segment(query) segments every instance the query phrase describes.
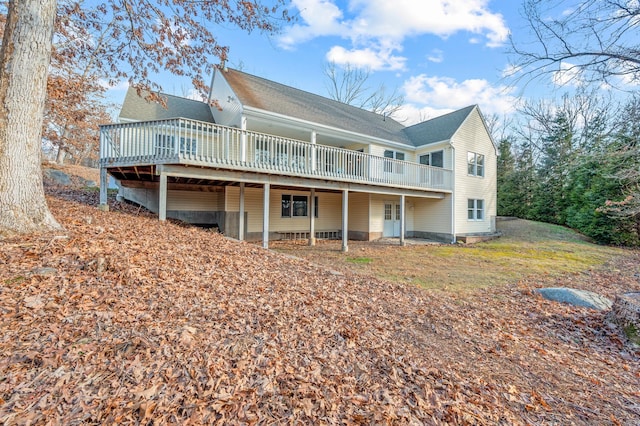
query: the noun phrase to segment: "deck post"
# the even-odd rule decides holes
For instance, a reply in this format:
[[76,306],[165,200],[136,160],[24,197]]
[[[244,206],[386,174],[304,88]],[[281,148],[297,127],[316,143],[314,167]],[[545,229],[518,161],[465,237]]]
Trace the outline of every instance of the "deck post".
[[406,199],[405,195],[401,195],[400,198],[400,243],[401,247],[406,245],[405,236],[406,225],[405,216],[405,203]]
[[243,163],[246,162],[247,158],[247,131],[246,133],[247,127],[247,120],[245,116],[242,116],[241,121],[241,139],[240,144],[241,142],[240,150],[241,160]]
[[310,223],[309,242],[309,246],[315,246],[316,242],[315,233],[315,208],[316,210],[315,201],[315,188],[311,188],[310,197],[310,201],[309,205],[310,205],[309,213]]
[[348,252],[348,189],[344,189],[342,195],[342,252]]
[[311,165],[311,171],[315,173],[317,166],[317,154],[316,147],[317,135],[315,131],[312,131],[311,134]]
[[241,181],[240,186],[239,201],[239,228],[238,239],[243,242],[245,235],[244,236],[245,227],[245,222],[244,218],[245,214],[245,183]]
[[264,187],[264,191],[263,214],[263,248],[268,249],[269,235],[269,208],[270,188],[270,184],[265,182]]
[[166,173],[162,172],[160,173],[159,196],[159,205],[158,212],[160,221],[166,221],[167,201],[167,194],[168,190],[167,177]]
[[108,182],[108,176],[106,167],[100,167],[100,194],[99,209],[103,211],[108,211],[109,209],[107,200]]

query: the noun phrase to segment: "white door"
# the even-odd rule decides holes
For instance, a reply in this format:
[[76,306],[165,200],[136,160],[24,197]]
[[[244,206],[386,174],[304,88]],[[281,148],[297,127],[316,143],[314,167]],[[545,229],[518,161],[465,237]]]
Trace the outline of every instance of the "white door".
[[392,202],[385,202],[384,207],[384,218],[383,237],[400,237],[400,204]]

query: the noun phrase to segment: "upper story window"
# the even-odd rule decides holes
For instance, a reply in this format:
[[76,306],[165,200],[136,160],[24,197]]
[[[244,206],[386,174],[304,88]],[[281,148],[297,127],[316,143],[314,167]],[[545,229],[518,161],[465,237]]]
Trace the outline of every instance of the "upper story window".
[[[175,138],[173,135],[157,134],[155,142],[155,153],[164,156],[168,156],[175,153]],[[197,140],[193,138],[180,137],[180,154],[195,155],[197,151]]]
[[419,163],[425,165],[431,165],[429,166],[444,168],[444,153],[441,149],[440,151],[436,151],[425,154],[419,157]]
[[[384,158],[394,159],[404,161],[405,159],[405,155],[403,152],[399,152],[390,150],[384,150]],[[385,161],[384,166],[384,171],[386,172],[403,173],[402,165],[398,164],[397,163],[395,168],[393,163]]]
[[195,138],[191,138],[181,137],[180,140],[180,153],[183,154],[195,155],[197,151],[197,141]]
[[468,152],[468,175],[482,177],[484,176],[484,155],[472,152]]

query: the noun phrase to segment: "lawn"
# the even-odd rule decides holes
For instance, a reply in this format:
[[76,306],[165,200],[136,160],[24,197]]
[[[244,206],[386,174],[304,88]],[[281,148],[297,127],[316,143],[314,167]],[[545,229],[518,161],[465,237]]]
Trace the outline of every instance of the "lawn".
[[300,257],[333,268],[346,268],[355,272],[401,283],[410,283],[423,288],[458,292],[512,283],[534,276],[546,275],[554,277],[585,272],[603,267],[613,257],[626,255],[625,249],[594,245],[580,235],[564,227],[523,220],[498,220],[498,229],[503,235],[499,238],[475,244],[410,244],[404,247],[387,242],[383,243],[349,241],[349,253],[340,252],[341,243],[336,241],[319,241],[315,247],[309,247],[305,241],[283,241],[272,243],[274,250]]

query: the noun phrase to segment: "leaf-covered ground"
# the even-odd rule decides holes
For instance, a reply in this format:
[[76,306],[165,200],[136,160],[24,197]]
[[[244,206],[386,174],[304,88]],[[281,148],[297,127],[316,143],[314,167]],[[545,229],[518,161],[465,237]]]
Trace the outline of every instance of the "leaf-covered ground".
[[465,293],[437,292],[327,268],[248,243],[240,243],[208,231],[160,221],[135,207],[111,201],[111,212],[97,211],[97,192],[49,187],[49,205],[67,233],[0,240],[0,424],[22,424],[510,424],[638,425],[640,417],[640,351],[626,342],[618,330],[607,322],[606,313],[546,301],[532,293],[532,288],[558,284],[595,290],[611,298],[624,291],[640,291],[637,269],[640,253],[631,251],[610,261],[604,269],[559,277],[534,279]]

